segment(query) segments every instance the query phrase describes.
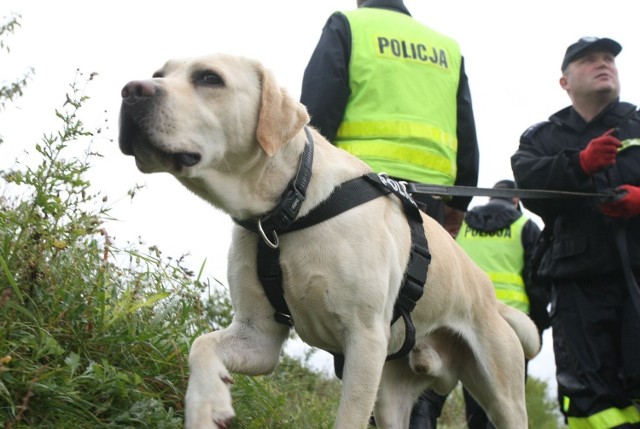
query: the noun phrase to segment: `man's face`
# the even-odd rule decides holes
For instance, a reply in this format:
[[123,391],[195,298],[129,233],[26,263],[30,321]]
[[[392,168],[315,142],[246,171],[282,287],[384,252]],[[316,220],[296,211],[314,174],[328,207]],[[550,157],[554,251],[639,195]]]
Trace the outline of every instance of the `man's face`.
[[615,64],[615,57],[611,53],[605,52],[590,52],[570,63],[560,81],[561,85],[568,93],[573,100],[577,97],[582,98],[596,96],[605,96],[613,100],[619,96],[620,91],[620,87],[617,68]]

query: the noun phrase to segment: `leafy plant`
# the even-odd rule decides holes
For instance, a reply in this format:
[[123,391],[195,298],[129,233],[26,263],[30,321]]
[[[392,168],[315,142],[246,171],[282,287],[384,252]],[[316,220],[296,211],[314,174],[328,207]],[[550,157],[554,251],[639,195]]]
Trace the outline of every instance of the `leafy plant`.
[[[22,76],[10,82],[3,82],[0,86],[0,111],[4,109],[6,103],[14,100],[23,95],[23,90],[27,83],[34,73],[33,69],[28,69]],[[20,25],[19,19],[21,15],[15,14],[10,14],[2,19],[0,22],[0,51],[10,52],[9,46],[7,42],[9,36],[15,32]],[[0,143],[3,141],[0,137]]]
[[141,416],[146,413],[148,427],[177,427],[186,375],[185,355],[193,333],[209,327],[201,309],[207,305],[201,298],[209,287],[205,282],[190,278],[180,266],[163,261],[158,252],[142,253],[135,249],[121,249],[111,242],[103,225],[108,209],[95,204],[103,199],[91,190],[85,175],[89,167],[88,159],[97,155],[88,149],[84,159],[63,157],[69,146],[91,138],[78,115],[78,111],[87,98],[74,83],[63,109],[55,113],[63,125],[60,132],[46,136],[36,147],[40,163],[23,171],[3,172],[3,179],[15,196],[5,197],[0,214],[0,289],[2,293],[0,312],[0,413],[6,427],[126,427],[129,423],[139,427]]

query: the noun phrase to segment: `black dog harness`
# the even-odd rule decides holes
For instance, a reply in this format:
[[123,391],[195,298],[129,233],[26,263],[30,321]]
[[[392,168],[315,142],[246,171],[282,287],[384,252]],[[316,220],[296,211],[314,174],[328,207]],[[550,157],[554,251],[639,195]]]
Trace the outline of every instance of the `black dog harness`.
[[[411,312],[422,295],[431,258],[423,228],[420,211],[412,198],[406,191],[404,184],[391,179],[383,174],[370,174],[347,181],[338,186],[328,198],[315,207],[305,216],[297,218],[300,207],[306,196],[306,190],[311,177],[311,167],[313,159],[313,141],[310,131],[305,127],[307,138],[297,173],[284,192],[278,205],[271,211],[256,221],[233,220],[243,227],[260,235],[262,239],[258,241],[257,264],[258,276],[266,294],[275,311],[274,317],[277,322],[292,327],[294,322],[285,300],[282,282],[282,272],[279,259],[279,235],[306,228],[319,223],[350,209],[373,199],[390,194],[396,195],[402,203],[411,231],[411,252],[408,264],[394,308],[394,314],[391,325],[402,316],[406,329],[405,341],[398,351],[388,356],[387,360],[395,359],[406,355],[415,346],[415,327],[411,319]],[[343,356],[334,353],[339,371],[340,376]]]

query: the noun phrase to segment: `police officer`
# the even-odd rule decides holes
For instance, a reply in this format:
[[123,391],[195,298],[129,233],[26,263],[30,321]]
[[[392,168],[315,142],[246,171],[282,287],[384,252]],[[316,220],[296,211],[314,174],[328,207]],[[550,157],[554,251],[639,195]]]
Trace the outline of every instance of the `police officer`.
[[[308,107],[312,124],[331,142],[367,162],[375,172],[384,172],[399,180],[437,184],[477,186],[479,154],[470,91],[459,46],[454,40],[432,30],[413,19],[401,0],[357,0],[358,9],[331,14],[304,73],[300,101]],[[445,202],[416,194],[417,199],[424,199],[428,213],[441,222],[452,234],[456,235],[471,197],[457,197]]]
[[[530,316],[536,325],[540,334],[549,326],[549,317],[547,312],[548,296],[544,289],[533,282],[530,275],[530,266],[540,234],[540,229],[535,222],[523,215],[520,208],[519,197],[505,198],[496,197],[490,199],[487,204],[472,208],[466,215],[456,241],[474,261],[489,277],[494,285],[498,299]],[[467,425],[469,429],[494,429],[485,412],[465,388],[464,395]],[[497,189],[515,189],[515,183],[511,180],[501,180],[493,186]]]
[[622,49],[616,41],[606,38],[584,37],[569,46],[562,62],[560,84],[571,100],[572,105],[552,115],[549,120],[530,128],[522,135],[519,148],[512,158],[512,167],[518,188],[593,192],[616,188],[619,197],[615,200],[579,199],[523,199],[524,206],[542,217],[550,241],[544,251],[537,274],[551,284],[551,312],[560,406],[570,428],[640,428],[640,413],[637,407],[640,394],[640,316],[637,305],[640,292],[637,284],[640,279],[640,146],[640,115],[634,105],[619,101],[620,87],[615,59]]

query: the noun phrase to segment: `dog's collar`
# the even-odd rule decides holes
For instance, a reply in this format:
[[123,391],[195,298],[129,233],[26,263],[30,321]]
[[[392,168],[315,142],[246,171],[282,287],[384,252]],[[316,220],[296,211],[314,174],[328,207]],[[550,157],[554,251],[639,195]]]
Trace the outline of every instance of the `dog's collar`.
[[278,204],[274,209],[257,219],[257,221],[232,219],[237,223],[245,228],[260,234],[265,243],[272,248],[278,248],[279,244],[278,234],[285,232],[295,220],[299,212],[301,206],[306,197],[307,188],[311,178],[311,174],[313,159],[313,138],[309,129],[306,125],[304,129],[307,137],[296,175],[289,183],[282,195]]

